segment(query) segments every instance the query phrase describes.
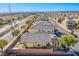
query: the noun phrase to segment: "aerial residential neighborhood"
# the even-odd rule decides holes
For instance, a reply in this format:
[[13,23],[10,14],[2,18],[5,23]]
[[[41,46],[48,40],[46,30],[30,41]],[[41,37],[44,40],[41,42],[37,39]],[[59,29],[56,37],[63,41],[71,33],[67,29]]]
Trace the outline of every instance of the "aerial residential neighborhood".
[[[63,12],[65,11],[49,11],[51,12],[47,11],[38,11],[38,13],[35,9],[36,12],[32,11],[28,12],[15,12],[11,13],[11,8],[13,7],[9,6],[9,13],[1,13],[0,16],[0,56],[28,56],[33,55],[31,56],[35,55],[34,56],[38,55],[39,57],[39,55],[43,56],[41,55],[54,56],[79,56],[79,12],[73,11],[72,12],[67,10],[67,11]],[[28,5],[32,5],[35,6],[37,5],[30,4]],[[27,4],[25,4],[22,6],[26,5],[27,8]],[[38,5],[42,6],[40,4],[36,4]],[[43,7],[38,7],[41,8]]]

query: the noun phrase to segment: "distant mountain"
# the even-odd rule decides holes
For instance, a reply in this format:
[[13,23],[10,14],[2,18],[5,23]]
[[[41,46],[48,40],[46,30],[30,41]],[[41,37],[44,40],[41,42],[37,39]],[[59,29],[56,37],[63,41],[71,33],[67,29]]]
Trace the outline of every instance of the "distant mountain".
[[0,18],[1,16],[12,15],[20,14],[24,14],[35,13],[49,13],[53,12],[51,13],[58,12],[72,12],[79,13],[79,11],[41,11],[39,12],[35,11],[32,11],[28,12],[18,12],[6,13],[0,13]]

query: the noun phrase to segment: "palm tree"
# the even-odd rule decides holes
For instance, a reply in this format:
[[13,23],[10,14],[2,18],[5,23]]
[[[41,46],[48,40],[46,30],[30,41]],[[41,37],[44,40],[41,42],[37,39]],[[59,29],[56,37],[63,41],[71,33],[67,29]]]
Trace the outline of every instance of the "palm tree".
[[20,30],[16,29],[15,28],[12,32],[13,37],[14,36],[17,36],[20,32]]

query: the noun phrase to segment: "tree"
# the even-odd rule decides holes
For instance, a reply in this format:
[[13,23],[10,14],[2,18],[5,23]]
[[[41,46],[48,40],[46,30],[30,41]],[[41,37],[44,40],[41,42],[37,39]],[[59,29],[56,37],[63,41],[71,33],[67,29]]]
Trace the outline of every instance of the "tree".
[[0,21],[0,25],[4,24],[2,23],[3,21],[1,17]]
[[71,30],[74,29],[75,29],[76,25],[77,25],[76,21],[75,21],[71,19],[69,19],[69,21],[68,19],[66,23],[67,29]]
[[20,32],[18,29],[14,29],[12,32],[13,37],[14,36],[17,36]]
[[3,24],[7,24],[11,22],[11,20],[7,19],[2,22]]
[[70,46],[71,46],[78,42],[77,38],[73,37],[75,36],[69,35],[64,35],[60,38],[59,43],[66,49],[64,50],[69,50]]
[[42,45],[38,44],[37,46],[40,47]]
[[24,29],[26,26],[27,25],[24,25],[20,27]]
[[76,26],[76,29],[79,29],[79,20]]
[[8,42],[6,40],[2,39],[0,39],[0,47],[2,51],[4,49],[2,48],[8,44]]
[[77,24],[76,29],[79,29],[79,24]]
[[49,44],[48,42],[46,45],[47,48],[50,48],[51,46],[50,42]]
[[26,24],[30,24],[32,21],[33,20],[28,20],[27,19]]
[[62,23],[62,19],[58,19],[58,22],[61,23]]

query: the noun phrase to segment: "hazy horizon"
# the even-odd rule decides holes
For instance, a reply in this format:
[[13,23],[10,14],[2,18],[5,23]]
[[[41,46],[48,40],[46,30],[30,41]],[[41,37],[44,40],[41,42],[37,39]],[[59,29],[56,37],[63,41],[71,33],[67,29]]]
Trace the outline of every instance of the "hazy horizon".
[[[10,3],[11,8],[11,12],[64,12],[68,11],[77,12],[79,11],[79,3]],[[0,3],[0,13],[9,13],[9,3]]]

